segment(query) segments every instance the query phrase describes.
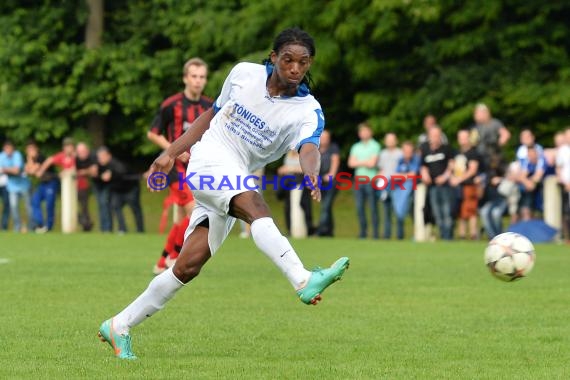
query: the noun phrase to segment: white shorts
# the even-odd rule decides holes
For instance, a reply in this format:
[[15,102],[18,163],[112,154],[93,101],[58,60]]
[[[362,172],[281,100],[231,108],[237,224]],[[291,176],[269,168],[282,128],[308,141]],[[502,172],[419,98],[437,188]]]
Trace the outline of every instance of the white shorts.
[[[195,200],[195,205],[184,237],[185,241],[200,222],[207,218],[209,223],[208,242],[212,256],[217,251],[230,232],[236,220],[228,214],[231,199],[237,195],[250,190],[241,186],[240,180],[248,175],[247,171],[234,163],[226,160],[203,159],[193,155],[189,163],[186,174],[188,176],[195,173],[192,177],[187,177]],[[232,186],[219,186],[223,181],[230,182]],[[213,180],[210,185],[204,183]]]

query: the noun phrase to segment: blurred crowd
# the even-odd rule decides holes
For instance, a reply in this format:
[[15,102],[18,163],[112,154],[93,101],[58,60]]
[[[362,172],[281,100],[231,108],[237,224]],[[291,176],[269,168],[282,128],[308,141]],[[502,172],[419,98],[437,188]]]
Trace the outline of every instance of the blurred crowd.
[[[354,174],[371,178],[381,175],[389,179],[394,175],[421,175],[421,181],[428,187],[423,211],[424,224],[436,226],[442,240],[492,238],[504,231],[506,225],[543,217],[544,179],[549,176],[556,176],[562,199],[563,230],[561,236],[570,241],[570,127],[555,133],[552,147],[544,147],[537,143],[532,128],[523,128],[513,137],[501,121],[493,117],[488,106],[479,103],[474,109],[472,125],[458,131],[457,136],[446,136],[434,115],[426,115],[423,121],[424,132],[414,141],[400,141],[395,133],[386,133],[381,143],[375,139],[370,125],[362,122],[358,127],[359,141],[351,147],[347,164]],[[397,239],[405,239],[405,220],[413,217],[414,187],[411,178],[403,188],[386,183],[362,183],[353,191],[360,238],[392,239],[394,224]],[[334,236],[333,203],[335,192],[334,187],[323,194],[320,220],[313,227],[310,193],[307,189],[300,200],[310,235]],[[326,130],[321,139],[321,153],[323,157],[321,176],[335,176],[341,165],[338,145],[332,143],[330,134]],[[299,164],[292,152],[278,171],[280,175],[302,173]],[[514,137],[519,139],[515,153],[507,149]],[[285,210],[286,216],[291,206],[286,198]],[[290,232],[290,221],[286,226]]]
[[[491,238],[503,232],[507,224],[542,217],[544,196],[543,181],[548,176],[556,176],[562,197],[563,237],[570,241],[570,127],[556,133],[551,147],[544,147],[537,143],[532,128],[522,128],[514,138],[500,120],[494,118],[485,104],[475,106],[473,125],[458,131],[456,136],[446,136],[433,115],[427,115],[423,121],[424,132],[414,141],[400,141],[395,133],[387,133],[380,142],[375,139],[371,126],[364,122],[357,127],[359,141],[351,147],[347,162],[342,163],[340,149],[327,129],[322,133],[320,148],[322,159],[320,175],[325,182],[333,179],[343,165],[353,170],[354,174],[371,178],[381,175],[388,179],[394,175],[421,175],[421,181],[428,186],[423,215],[425,224],[436,226],[442,240]],[[12,229],[17,232],[33,231],[43,233],[54,229],[56,200],[60,187],[60,172],[73,168],[77,176],[78,222],[83,231],[91,231],[95,224],[88,206],[90,196],[96,198],[99,231],[126,233],[128,229],[124,214],[125,205],[133,211],[136,232],[144,232],[144,221],[140,198],[141,175],[131,171],[128,165],[114,157],[108,148],[101,146],[94,153],[86,143],[65,138],[60,153],[45,157],[36,142],[30,141],[20,150],[9,140],[4,141],[0,155],[0,187],[1,229],[8,230],[10,219]],[[362,183],[354,191],[354,203],[360,238],[404,239],[406,220],[413,218],[414,187],[410,180],[402,187],[388,183]],[[322,191],[319,220],[314,222],[310,189],[303,190],[300,203],[309,235],[331,237],[335,234],[334,203],[338,190],[324,182],[327,189]],[[290,151],[276,175],[302,175],[298,154]],[[286,230],[291,231],[291,193],[281,192],[278,196],[284,203]],[[508,160],[510,140],[519,137],[514,159]],[[242,237],[249,236],[247,226],[242,224]]]
[[[133,213],[137,232],[144,232],[143,212],[140,202],[140,176],[132,172],[126,164],[115,158],[107,147],[101,146],[94,153],[84,141],[76,143],[70,137],[63,140],[61,151],[51,156],[45,156],[36,141],[29,141],[23,148],[23,153],[9,140],[4,141],[0,155],[0,196],[2,211],[0,229],[7,230],[11,219],[14,232],[29,232],[43,233],[53,230],[55,222],[57,196],[61,187],[60,175],[67,170],[76,177],[78,201],[78,223],[85,232],[91,231],[95,224],[89,209],[89,199],[91,194],[95,194],[98,212],[98,224],[101,232],[113,232],[115,226],[118,233],[126,233],[127,229],[123,209],[128,205]],[[24,217],[19,213],[25,209]]]

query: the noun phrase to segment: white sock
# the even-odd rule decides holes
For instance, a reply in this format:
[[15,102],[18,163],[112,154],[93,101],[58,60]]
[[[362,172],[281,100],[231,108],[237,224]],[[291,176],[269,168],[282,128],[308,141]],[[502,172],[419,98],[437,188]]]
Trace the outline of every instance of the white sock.
[[128,333],[129,329],[141,323],[147,318],[151,316],[164,307],[164,306],[184,284],[174,275],[171,267],[152,280],[146,290],[136,299],[122,311],[113,318],[113,326],[117,333],[122,334]]
[[295,289],[300,289],[312,273],[307,271],[286,237],[282,235],[270,217],[265,217],[255,220],[251,225],[251,234],[258,248],[265,253],[274,264],[277,265],[290,282]]

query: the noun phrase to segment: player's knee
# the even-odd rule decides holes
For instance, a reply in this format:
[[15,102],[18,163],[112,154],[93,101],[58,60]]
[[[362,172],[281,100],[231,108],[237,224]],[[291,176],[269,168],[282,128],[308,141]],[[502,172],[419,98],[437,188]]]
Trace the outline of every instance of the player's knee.
[[201,269],[201,265],[191,264],[186,265],[177,265],[173,268],[173,272],[176,277],[183,283],[187,283],[199,275]]

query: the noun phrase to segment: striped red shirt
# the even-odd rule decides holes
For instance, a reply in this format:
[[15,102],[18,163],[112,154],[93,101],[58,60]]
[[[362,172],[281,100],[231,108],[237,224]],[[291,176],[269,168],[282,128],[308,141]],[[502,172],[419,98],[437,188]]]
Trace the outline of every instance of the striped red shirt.
[[171,96],[162,102],[160,109],[152,124],[151,131],[157,134],[162,135],[171,143],[181,136],[200,115],[211,107],[213,103],[212,99],[202,95],[199,100],[193,101],[189,99],[182,92]]

